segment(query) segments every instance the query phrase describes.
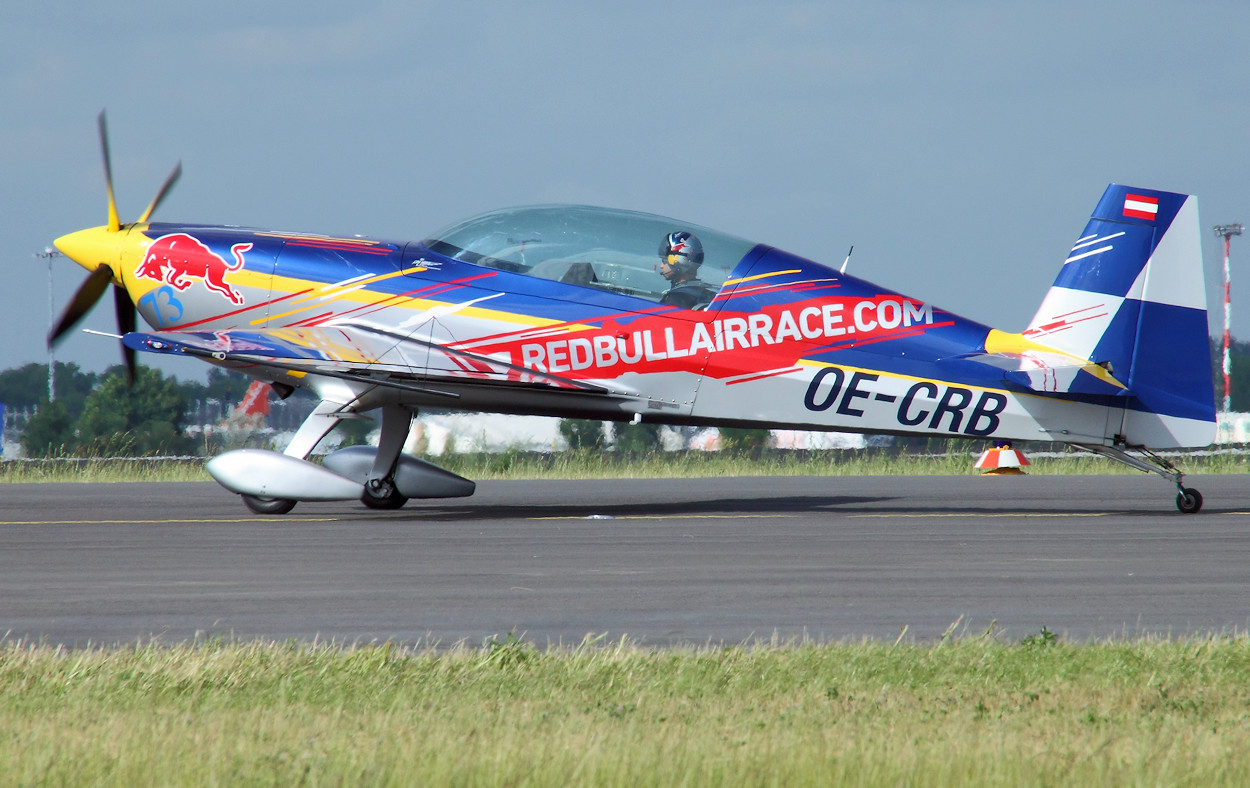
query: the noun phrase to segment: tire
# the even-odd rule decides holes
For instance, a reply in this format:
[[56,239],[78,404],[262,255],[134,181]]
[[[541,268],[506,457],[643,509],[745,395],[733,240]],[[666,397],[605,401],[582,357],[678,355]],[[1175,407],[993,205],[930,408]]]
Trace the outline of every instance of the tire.
[[366,485],[363,493],[361,497],[361,502],[368,508],[380,510],[393,510],[401,508],[407,503],[409,499],[399,494],[399,492],[392,487],[389,488],[389,492],[383,496],[375,496]]
[[1197,513],[1202,508],[1203,502],[1203,498],[1200,492],[1193,488],[1183,488],[1178,494],[1176,500],[1176,504],[1179,511],[1188,514]]
[[248,509],[257,514],[269,514],[280,515],[288,513],[293,509],[297,502],[289,499],[261,497],[242,494],[241,498]]

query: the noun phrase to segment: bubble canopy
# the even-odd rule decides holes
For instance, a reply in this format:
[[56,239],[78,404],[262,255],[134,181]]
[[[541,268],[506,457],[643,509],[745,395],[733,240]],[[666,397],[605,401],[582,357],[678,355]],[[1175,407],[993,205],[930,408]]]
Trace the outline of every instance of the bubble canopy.
[[464,220],[429,237],[423,243],[430,251],[453,259],[545,279],[583,285],[659,301],[670,285],[658,272],[660,244],[671,231],[686,231],[695,234],[703,244],[704,258],[697,277],[713,288],[719,288],[756,244],[715,230],[660,216],[624,210],[574,205],[546,205],[502,209]]

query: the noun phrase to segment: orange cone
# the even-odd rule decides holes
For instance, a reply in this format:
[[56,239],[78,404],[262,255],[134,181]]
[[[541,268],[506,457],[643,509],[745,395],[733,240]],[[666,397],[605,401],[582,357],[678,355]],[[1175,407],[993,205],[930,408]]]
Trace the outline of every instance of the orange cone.
[[1024,474],[1023,466],[1030,464],[1022,452],[1014,449],[1009,442],[999,442],[981,454],[974,467],[981,470],[983,475],[999,475]]

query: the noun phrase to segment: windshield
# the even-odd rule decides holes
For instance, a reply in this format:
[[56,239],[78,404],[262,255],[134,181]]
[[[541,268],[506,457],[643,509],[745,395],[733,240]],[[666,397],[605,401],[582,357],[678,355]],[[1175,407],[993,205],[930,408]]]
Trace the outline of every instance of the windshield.
[[660,247],[670,232],[691,232],[703,246],[703,264],[692,267],[695,279],[682,284],[686,288],[701,285],[707,290],[706,303],[755,244],[709,229],[650,214],[594,207],[561,205],[504,209],[468,219],[441,232],[423,243],[432,251],[458,260],[546,279],[587,286],[659,301],[679,283],[661,275]]

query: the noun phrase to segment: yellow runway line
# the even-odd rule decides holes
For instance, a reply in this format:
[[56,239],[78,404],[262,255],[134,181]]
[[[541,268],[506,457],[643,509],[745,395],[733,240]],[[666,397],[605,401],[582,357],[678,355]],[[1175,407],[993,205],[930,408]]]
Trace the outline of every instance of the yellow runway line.
[[190,518],[180,518],[153,520],[138,520],[128,519],[106,520],[62,520],[0,521],[0,526],[81,524],[92,525],[121,524],[172,524],[195,523],[247,523],[283,521],[288,522],[331,522],[343,519],[338,517],[313,518],[287,517],[283,515],[276,515],[271,517],[202,519]]

